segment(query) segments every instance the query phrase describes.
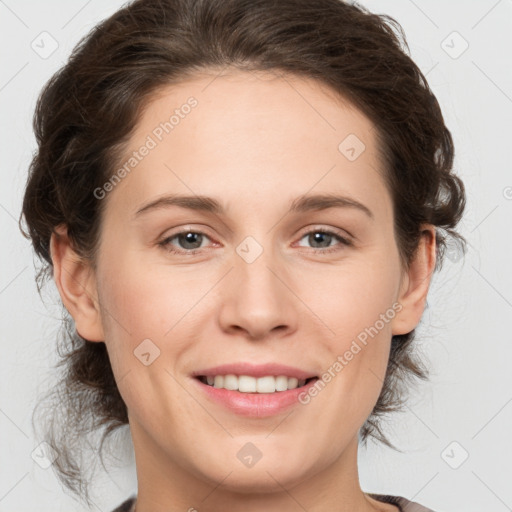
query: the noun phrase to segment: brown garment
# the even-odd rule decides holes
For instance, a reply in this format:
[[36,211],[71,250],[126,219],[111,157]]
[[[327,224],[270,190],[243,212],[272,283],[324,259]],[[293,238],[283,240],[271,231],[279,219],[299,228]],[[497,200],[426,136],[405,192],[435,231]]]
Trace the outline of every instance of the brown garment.
[[[400,512],[435,512],[430,509],[423,506],[415,502],[410,501],[402,497],[367,493],[370,497],[382,502],[395,505],[399,507]],[[136,497],[135,495],[124,502],[112,512],[134,512]]]
[[401,512],[435,512],[431,509],[423,506],[415,502],[410,501],[402,497],[367,493],[368,496],[377,500],[385,503],[389,503],[397,506]]

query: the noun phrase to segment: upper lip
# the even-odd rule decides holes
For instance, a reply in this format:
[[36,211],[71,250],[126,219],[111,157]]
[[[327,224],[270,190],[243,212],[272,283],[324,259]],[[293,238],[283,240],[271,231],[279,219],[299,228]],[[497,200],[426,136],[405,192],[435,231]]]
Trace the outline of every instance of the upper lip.
[[244,362],[225,364],[213,367],[197,370],[192,373],[192,377],[223,375],[233,374],[238,376],[243,375],[255,377],[274,376],[281,376],[294,377],[300,380],[305,380],[317,376],[312,372],[293,367],[276,363],[269,363],[257,365]]

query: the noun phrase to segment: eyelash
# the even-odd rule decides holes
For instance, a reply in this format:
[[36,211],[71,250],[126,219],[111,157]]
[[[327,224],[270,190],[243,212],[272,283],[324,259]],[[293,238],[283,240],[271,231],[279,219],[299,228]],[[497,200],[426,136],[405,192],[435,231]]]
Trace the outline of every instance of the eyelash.
[[[188,250],[181,250],[171,249],[170,241],[181,235],[192,233],[202,235],[210,238],[207,234],[201,231],[196,231],[188,229],[176,233],[166,238],[160,242],[158,242],[158,246],[162,247],[171,254],[186,255],[194,255],[203,250],[200,248]],[[332,236],[340,242],[342,246],[349,247],[353,245],[353,242],[346,238],[339,235],[336,232],[324,229],[313,229],[304,233],[303,233],[299,240],[301,240],[307,235],[319,233]],[[336,252],[342,249],[337,246],[322,249],[316,248],[311,248],[311,251],[316,254],[321,253],[323,254],[328,253]]]

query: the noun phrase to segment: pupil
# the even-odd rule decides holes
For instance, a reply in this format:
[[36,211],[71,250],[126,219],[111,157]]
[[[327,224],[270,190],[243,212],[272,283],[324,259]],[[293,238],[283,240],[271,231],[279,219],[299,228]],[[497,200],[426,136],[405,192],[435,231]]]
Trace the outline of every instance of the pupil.
[[199,238],[199,245],[192,247],[187,246],[187,244],[198,244],[197,240],[194,240],[195,238],[203,236],[197,233],[192,233],[190,232],[185,234],[180,235],[180,241],[184,241],[184,248],[190,249],[194,249],[200,247],[201,243],[201,238]]
[[[332,236],[325,233],[317,232],[310,236],[313,236],[313,245],[314,247],[314,243],[320,242],[321,243],[323,238],[326,237],[328,242],[330,242],[330,237]],[[329,246],[329,243],[327,243],[327,246]]]

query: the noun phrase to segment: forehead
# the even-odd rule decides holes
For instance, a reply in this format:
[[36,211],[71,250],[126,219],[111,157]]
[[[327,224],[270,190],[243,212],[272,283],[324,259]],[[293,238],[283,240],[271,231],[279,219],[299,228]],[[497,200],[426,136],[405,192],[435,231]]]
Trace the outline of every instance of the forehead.
[[326,192],[338,187],[342,191],[351,191],[371,202],[384,187],[376,130],[372,122],[363,114],[325,85],[313,79],[266,72],[231,71],[227,74],[203,73],[176,84],[171,84],[159,89],[144,107],[119,167],[124,166],[129,172],[111,195],[128,206],[170,191],[204,194],[221,197],[230,192],[240,199],[263,199],[275,195],[277,189],[288,192],[286,198],[299,196],[314,188]]

